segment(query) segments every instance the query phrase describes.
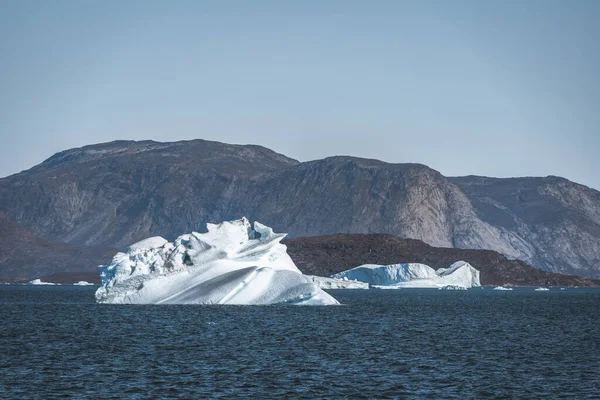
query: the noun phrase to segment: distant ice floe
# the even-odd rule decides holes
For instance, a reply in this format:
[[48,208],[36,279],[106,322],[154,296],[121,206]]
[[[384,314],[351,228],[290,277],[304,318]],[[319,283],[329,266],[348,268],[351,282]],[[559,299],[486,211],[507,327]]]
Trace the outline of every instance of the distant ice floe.
[[286,252],[286,246],[279,242],[287,235],[274,233],[272,229],[257,222],[252,227],[247,218],[217,224],[207,224],[207,233],[194,232],[180,236],[172,243],[160,237],[145,239],[116,254],[110,264],[99,267],[102,285],[96,292],[96,300],[100,303],[165,304],[275,304],[330,305],[339,304],[332,296],[325,292],[309,277],[302,274]]
[[509,287],[497,286],[498,287],[494,287],[493,290],[502,291],[512,291],[513,289]]
[[41,279],[34,279],[36,280],[29,281],[28,284],[31,285],[60,285],[56,283],[46,282],[41,281]]
[[466,262],[462,261],[458,261],[447,268],[441,268],[436,271],[426,265],[418,263],[409,263],[386,265],[367,264],[345,271],[332,275],[330,278],[355,280],[367,283],[373,288],[384,289],[417,288],[441,288],[447,286],[452,286],[468,288],[481,286],[479,277],[480,275],[479,271]]
[[95,284],[85,281],[80,281],[75,283],[72,285],[79,286],[92,286]]
[[539,287],[534,290],[536,291],[549,291],[549,289],[544,287]]

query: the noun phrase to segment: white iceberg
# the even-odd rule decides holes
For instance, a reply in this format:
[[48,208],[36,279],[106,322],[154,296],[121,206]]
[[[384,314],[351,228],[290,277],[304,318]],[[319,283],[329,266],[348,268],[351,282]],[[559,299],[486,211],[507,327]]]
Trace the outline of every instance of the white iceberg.
[[85,281],[80,281],[75,283],[72,285],[79,286],[88,286],[93,285],[95,284]]
[[549,289],[544,287],[539,287],[534,290],[536,291],[549,291]]
[[41,279],[34,279],[36,280],[29,281],[28,284],[31,285],[57,285],[56,283],[46,282],[41,281]]
[[441,268],[436,271],[424,264],[416,263],[408,263],[385,265],[366,264],[355,268],[332,275],[332,278],[356,280],[367,283],[373,288],[384,289],[415,288],[440,288],[446,286],[458,286],[466,288],[481,286],[479,276],[479,271],[466,262],[462,261],[458,261],[447,268]]
[[498,286],[496,287],[494,287],[493,290],[502,291],[512,291],[513,289],[508,287]]
[[322,289],[369,289],[369,284],[367,283],[354,280],[342,279],[331,278],[315,276],[307,276]]
[[317,305],[331,305],[339,303],[299,270],[286,252],[286,246],[279,242],[287,235],[274,233],[272,229],[257,222],[252,227],[247,219],[242,219],[218,224],[207,224],[207,233],[193,233],[180,236],[172,243],[160,237],[145,239],[116,254],[110,264],[99,267],[102,284],[95,294],[98,303],[128,304],[274,304],[279,303]]

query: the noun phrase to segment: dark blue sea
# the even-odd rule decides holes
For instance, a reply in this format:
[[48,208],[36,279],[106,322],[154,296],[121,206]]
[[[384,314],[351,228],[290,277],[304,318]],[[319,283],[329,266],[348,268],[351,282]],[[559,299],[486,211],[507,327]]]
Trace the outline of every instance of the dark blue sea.
[[235,398],[285,399],[488,398],[600,398],[600,289],[573,289],[536,292],[532,289],[517,289],[509,293],[477,288],[466,291],[408,290],[388,291],[339,290],[330,292],[345,305],[324,307],[292,306],[122,306],[94,304],[94,287],[52,286],[0,286],[0,399],[174,399]]

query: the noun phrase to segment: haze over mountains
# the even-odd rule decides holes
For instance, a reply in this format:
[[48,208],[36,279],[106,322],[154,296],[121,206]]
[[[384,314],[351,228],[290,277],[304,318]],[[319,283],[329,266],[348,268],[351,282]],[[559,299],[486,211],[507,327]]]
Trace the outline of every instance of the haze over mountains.
[[431,168],[418,164],[394,164],[352,157],[334,157],[302,163],[260,146],[245,146],[195,140],[171,143],[119,141],[63,151],[27,171],[0,179],[0,210],[14,223],[42,238],[69,244],[120,248],[149,236],[160,235],[170,240],[185,232],[203,230],[206,222],[218,222],[246,216],[295,237],[345,233],[388,233],[402,237],[422,240],[432,246],[495,250],[511,258],[518,258],[542,270],[591,277],[600,277],[600,192],[559,177],[498,179],[479,177],[447,178]]

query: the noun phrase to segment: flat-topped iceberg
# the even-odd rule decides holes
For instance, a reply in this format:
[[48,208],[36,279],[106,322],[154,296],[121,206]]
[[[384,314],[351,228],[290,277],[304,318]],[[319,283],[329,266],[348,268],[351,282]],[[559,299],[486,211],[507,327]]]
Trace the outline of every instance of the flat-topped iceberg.
[[92,286],[95,284],[85,281],[79,281],[75,283],[73,283],[73,285],[78,286]]
[[447,268],[441,268],[436,271],[424,264],[416,263],[407,263],[387,265],[382,265],[368,264],[359,266],[355,268],[332,275],[332,278],[343,279],[356,280],[367,283],[374,288],[388,289],[409,288],[439,288],[447,286],[458,286],[466,288],[481,286],[479,278],[479,271],[466,262],[462,261],[458,261]]
[[45,282],[40,279],[35,279],[28,282],[29,285],[57,285],[56,283],[46,282]]
[[101,286],[96,292],[96,299],[98,303],[129,304],[275,304],[280,303],[314,305],[331,305],[339,303],[299,270],[286,252],[286,246],[279,242],[287,235],[274,233],[272,229],[257,222],[252,227],[247,218],[217,224],[207,224],[207,233],[194,232],[180,236],[172,243],[160,237],[152,237],[139,242],[116,254],[109,265],[99,267]]

